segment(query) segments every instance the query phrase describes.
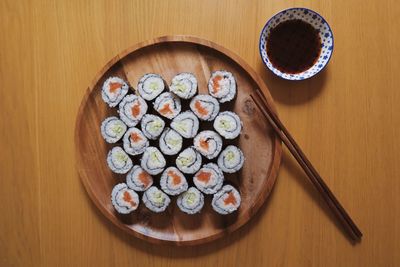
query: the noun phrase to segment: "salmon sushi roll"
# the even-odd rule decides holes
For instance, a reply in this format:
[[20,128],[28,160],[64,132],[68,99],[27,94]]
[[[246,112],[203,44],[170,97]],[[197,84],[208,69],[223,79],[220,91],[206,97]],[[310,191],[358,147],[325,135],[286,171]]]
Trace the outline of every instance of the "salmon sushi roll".
[[102,90],[102,97],[103,101],[107,103],[110,107],[116,107],[125,96],[128,92],[129,88],[128,84],[122,79],[118,77],[110,77],[103,83]]
[[223,172],[221,170],[216,164],[212,163],[208,163],[203,166],[193,177],[193,181],[196,187],[202,192],[206,194],[214,194],[219,190],[220,190],[223,184],[224,178]]
[[182,148],[183,143],[183,139],[181,135],[177,132],[174,130],[170,128],[166,128],[162,134],[159,140],[159,146],[161,151],[166,155],[175,155],[179,153],[179,152]]
[[239,117],[236,113],[229,111],[224,111],[219,114],[215,119],[213,125],[214,129],[222,136],[227,139],[234,139],[240,135],[242,128],[242,123]]
[[233,186],[229,185],[224,185],[221,190],[214,195],[212,202],[212,206],[215,211],[220,214],[224,215],[232,213],[238,209],[241,203],[241,197],[239,193]]
[[107,118],[102,122],[101,127],[101,133],[104,139],[107,143],[115,143],[119,141],[123,136],[127,130],[127,126],[125,125],[123,121],[114,116],[112,116]]
[[143,99],[150,101],[157,97],[160,93],[164,91],[165,87],[165,85],[164,81],[161,76],[157,74],[149,73],[141,77],[138,83],[137,88],[138,92]]
[[178,115],[181,111],[181,103],[179,98],[175,95],[169,92],[165,92],[158,96],[155,101],[153,105],[154,109],[161,115],[166,118],[171,119],[172,119]]
[[210,95],[218,99],[220,103],[224,103],[232,100],[236,95],[236,81],[232,73],[223,70],[219,70],[212,73],[211,77],[208,83],[208,88]]
[[180,210],[185,213],[190,215],[195,214],[200,212],[204,205],[204,197],[202,193],[197,189],[195,187],[191,187],[185,192],[180,195],[177,199],[177,204]]
[[209,95],[197,95],[191,100],[190,104],[190,108],[199,119],[205,121],[211,121],[215,119],[215,118],[218,114],[220,109],[220,105],[216,98],[213,97]]
[[113,187],[111,194],[111,202],[114,208],[118,213],[123,214],[128,214],[137,209],[139,205],[139,197],[137,193],[131,189],[129,189],[127,185],[123,183],[119,183]]
[[194,139],[194,146],[197,151],[205,157],[209,159],[213,159],[217,157],[220,152],[221,152],[223,143],[221,136],[217,133],[213,131],[209,130],[207,130],[200,132]]
[[129,188],[136,191],[144,191],[148,189],[153,183],[153,178],[144,170],[138,165],[135,165],[128,174],[126,178],[126,182]]
[[121,174],[125,174],[131,169],[133,165],[132,161],[128,155],[122,148],[117,146],[117,147],[112,148],[109,152],[107,158],[107,163],[110,169],[115,173]]
[[148,140],[141,130],[137,129],[139,128],[131,127],[133,128],[128,129],[123,138],[123,145],[124,149],[128,154],[133,155],[137,155],[142,154],[149,145],[149,141]]
[[158,116],[150,114],[145,114],[142,119],[141,122],[141,127],[142,131],[147,138],[153,140],[157,139],[161,134],[165,126],[165,123],[163,119]]
[[181,98],[185,99],[189,99],[193,97],[196,94],[197,90],[197,80],[195,76],[191,73],[187,73],[185,72],[177,75],[173,78],[171,84],[169,88],[171,92],[172,92]]
[[199,127],[199,121],[198,119],[193,112],[189,111],[185,111],[180,114],[173,119],[170,125],[172,129],[173,129],[179,133],[182,137],[187,138],[192,138],[197,134]]
[[164,169],[166,165],[166,161],[164,157],[160,151],[155,147],[148,147],[143,154],[141,161],[141,166],[145,171],[151,175],[156,175],[162,172]]
[[145,206],[150,210],[154,212],[159,213],[165,211],[171,201],[169,197],[162,191],[153,185],[152,187],[145,191],[143,195],[142,200]]
[[218,158],[218,165],[222,170],[223,172],[228,173],[234,173],[238,171],[242,168],[245,159],[243,153],[238,147],[231,145],[229,145],[222,151]]
[[119,105],[119,114],[121,119],[127,126],[132,127],[136,126],[147,111],[148,107],[146,101],[142,98],[139,96],[132,94],[131,95],[127,95],[121,102]]
[[188,174],[192,174],[196,172],[200,169],[202,161],[201,155],[194,149],[194,148],[190,147],[184,150],[180,153],[176,159],[176,165],[180,171],[181,170],[184,173]]
[[173,167],[167,167],[169,168],[165,169],[161,176],[160,183],[161,189],[166,193],[171,196],[178,195],[187,190],[188,189],[188,185],[187,181],[185,177],[177,168]]

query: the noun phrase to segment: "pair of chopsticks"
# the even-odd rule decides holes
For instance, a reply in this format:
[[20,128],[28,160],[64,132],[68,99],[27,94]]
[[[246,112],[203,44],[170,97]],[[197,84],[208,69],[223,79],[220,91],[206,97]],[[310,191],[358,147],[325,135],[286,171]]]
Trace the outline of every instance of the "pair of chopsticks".
[[255,89],[258,97],[254,97],[253,94],[250,95],[253,100],[262,113],[272,126],[276,132],[303,169],[312,183],[320,193],[323,198],[331,210],[344,227],[350,238],[354,241],[361,241],[362,233],[339,202],[320,176],[286,128],[272,109],[264,95],[259,89]]

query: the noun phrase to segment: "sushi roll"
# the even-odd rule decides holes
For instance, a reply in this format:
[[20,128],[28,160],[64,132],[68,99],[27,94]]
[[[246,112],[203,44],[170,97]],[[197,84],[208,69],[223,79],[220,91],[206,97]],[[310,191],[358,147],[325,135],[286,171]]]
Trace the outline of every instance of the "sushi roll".
[[173,119],[175,117],[180,113],[181,109],[181,103],[179,98],[175,95],[169,92],[165,92],[163,93],[157,97],[153,105],[154,109],[161,115],[169,119]]
[[205,165],[193,176],[193,181],[196,187],[201,191],[206,194],[214,194],[219,190],[220,190],[223,184],[224,178],[224,176],[221,170],[216,164],[212,163],[209,163]]
[[182,137],[179,133],[174,130],[170,128],[166,128],[162,134],[159,140],[159,146],[161,151],[166,155],[175,155],[181,150],[183,142],[183,138]]
[[138,92],[141,96],[143,98],[146,100],[150,101],[157,97],[163,90],[164,92],[165,86],[164,81],[161,76],[157,74],[149,73],[150,74],[146,74],[140,78],[137,88]]
[[217,133],[213,131],[210,130],[206,130],[201,132],[194,138],[194,146],[197,151],[204,156],[209,159],[212,159],[216,158],[221,151],[223,142],[221,136]]
[[137,209],[139,205],[139,197],[137,193],[131,189],[127,188],[129,187],[124,183],[120,183],[116,185],[115,185],[111,193],[111,201],[113,206],[118,213],[123,214],[128,214]]
[[231,145],[229,145],[222,151],[218,158],[218,165],[222,170],[223,172],[228,173],[234,173],[241,169],[244,163],[245,158],[244,157],[243,153],[238,147]]
[[143,195],[142,200],[146,207],[152,211],[158,213],[165,211],[165,210],[168,206],[171,200],[170,199],[165,193],[153,185],[152,187],[145,191]]
[[127,129],[127,126],[125,125],[123,121],[114,116],[112,116],[107,118],[102,122],[101,127],[101,133],[103,137],[107,143],[115,143],[120,140],[123,136]]
[[141,167],[151,175],[156,175],[160,173],[164,170],[166,163],[166,161],[164,157],[160,151],[155,147],[148,147],[143,154],[141,161]]
[[191,187],[185,192],[180,195],[177,199],[177,204],[180,210],[186,213],[191,215],[192,214],[199,213],[203,207],[204,205],[204,197],[202,193],[197,189],[195,187]]
[[122,148],[117,146],[118,147],[113,147],[109,152],[107,156],[107,162],[109,167],[114,173],[123,174],[127,173],[132,167],[133,165],[132,161],[128,155]]
[[197,134],[199,127],[199,121],[198,119],[193,112],[189,111],[185,111],[177,116],[173,119],[170,125],[172,129],[176,131],[185,138],[192,138]]
[[126,182],[129,188],[136,191],[144,191],[148,189],[153,183],[153,178],[145,171],[138,165],[135,165],[128,174],[126,178]]
[[103,101],[107,103],[110,107],[116,107],[128,92],[129,88],[128,84],[122,79],[118,77],[110,77],[103,83],[102,90],[102,97]]
[[229,214],[237,210],[239,207],[241,203],[241,198],[239,193],[233,186],[229,185],[224,185],[221,190],[214,195],[212,202],[212,206],[215,211],[220,214],[224,215]]
[[195,76],[191,73],[185,73],[185,72],[177,75],[173,78],[170,87],[170,91],[177,95],[181,98],[186,99],[188,99],[192,97],[196,94],[197,90],[197,80]]
[[141,122],[141,128],[145,136],[149,139],[153,140],[157,139],[162,132],[165,126],[165,123],[163,119],[162,119],[158,116],[150,114],[145,114],[142,119]]
[[223,70],[219,70],[212,73],[211,77],[208,83],[208,88],[210,95],[218,99],[220,103],[224,103],[230,101],[235,97],[236,93],[236,82],[234,77],[232,73]]
[[184,150],[180,153],[176,159],[176,165],[180,171],[181,170],[184,173],[188,174],[192,174],[196,172],[200,169],[202,161],[201,155],[194,149],[194,148],[190,147]]
[[145,135],[137,128],[133,127],[129,129],[128,129],[123,138],[123,145],[124,149],[128,154],[133,155],[137,155],[142,154],[149,145],[149,142]]
[[177,168],[173,167],[167,167],[169,168],[165,169],[161,176],[160,183],[161,189],[166,193],[170,195],[176,195],[180,194],[188,189],[188,185],[187,181],[185,177]]
[[242,126],[242,124],[239,117],[236,113],[229,111],[224,111],[219,114],[215,119],[215,120],[213,124],[214,129],[222,136],[227,139],[233,139],[237,137],[238,137],[241,132]]
[[209,95],[197,95],[191,100],[190,104],[190,108],[194,113],[200,120],[209,121],[210,121],[214,120],[217,115],[218,114],[220,109],[220,105],[218,101],[213,97]]
[[145,114],[146,114],[148,108],[147,104],[145,100],[139,96],[132,94],[131,95],[127,95],[121,102],[119,105],[119,114],[121,119],[127,126],[132,127],[136,126],[143,116]]

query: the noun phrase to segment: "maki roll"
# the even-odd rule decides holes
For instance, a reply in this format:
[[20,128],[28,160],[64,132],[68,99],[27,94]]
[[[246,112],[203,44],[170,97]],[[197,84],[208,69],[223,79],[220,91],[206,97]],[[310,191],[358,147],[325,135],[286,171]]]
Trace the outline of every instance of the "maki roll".
[[161,189],[166,193],[170,195],[177,195],[187,190],[188,189],[188,185],[187,181],[185,177],[177,168],[173,167],[167,167],[169,168],[165,169],[161,176],[160,183]]
[[127,173],[132,167],[133,165],[132,161],[128,155],[122,148],[117,146],[117,147],[112,148],[109,152],[107,158],[107,162],[109,167],[114,173],[123,174]]
[[220,108],[219,102],[213,97],[209,95],[197,95],[191,100],[190,104],[190,108],[194,113],[200,120],[209,121],[213,121],[219,112]]
[[196,187],[201,191],[206,194],[214,194],[219,190],[220,190],[223,184],[224,178],[224,176],[221,170],[216,164],[212,163],[209,163],[205,165],[193,176],[193,181]]
[[194,148],[190,147],[184,150],[180,153],[176,159],[176,165],[178,169],[187,174],[192,174],[196,172],[200,169],[202,161],[201,156]]
[[141,122],[141,128],[145,136],[150,139],[153,140],[157,139],[157,138],[162,132],[165,126],[165,123],[163,119],[162,119],[158,116],[149,114],[145,114],[142,119]]
[[168,206],[171,200],[170,199],[166,194],[156,187],[154,185],[147,190],[146,190],[143,195],[142,200],[146,207],[152,211],[158,213],[165,211],[165,210]]
[[174,130],[170,128],[166,128],[162,134],[159,140],[159,146],[162,152],[166,155],[174,155],[178,153],[181,149],[182,148],[183,140],[182,136],[177,132]]
[[116,107],[128,92],[129,88],[128,84],[122,79],[118,77],[110,77],[103,83],[102,90],[102,97],[103,101],[107,103],[110,107]]
[[145,135],[138,129],[134,127],[128,129],[123,138],[123,145],[124,149],[128,154],[133,155],[137,155],[142,154],[149,145],[149,142]]
[[221,151],[223,142],[222,143],[222,139],[219,134],[213,131],[209,130],[207,130],[200,132],[194,139],[194,146],[198,152],[207,158],[210,159],[216,158]]
[[148,189],[153,183],[153,178],[145,171],[138,165],[135,165],[128,174],[126,178],[126,182],[129,188],[134,190],[137,191],[144,191]]
[[185,192],[179,196],[177,200],[177,204],[181,211],[182,211],[188,214],[194,214],[200,212],[204,205],[204,197],[202,193],[197,189],[195,187],[191,187]]
[[126,123],[127,126],[132,127],[136,126],[140,120],[147,111],[148,107],[146,101],[139,96],[132,94],[131,95],[127,95],[121,102],[119,105],[119,114],[122,121]]
[[241,169],[244,163],[244,157],[243,153],[238,147],[231,145],[229,145],[223,150],[218,158],[218,165],[222,170],[223,172],[228,173],[234,173]]
[[195,76],[191,73],[185,73],[185,72],[177,75],[173,78],[170,87],[170,91],[182,98],[184,99],[188,99],[192,97],[196,94],[197,90],[197,80]]
[[236,93],[236,82],[234,77],[232,73],[223,70],[219,70],[212,73],[211,77],[208,83],[208,88],[210,95],[218,99],[220,103],[222,103],[230,101],[235,97]]
[[139,197],[137,193],[131,189],[127,188],[129,187],[124,183],[120,183],[116,185],[115,185],[111,193],[111,201],[113,206],[118,213],[123,214],[128,214],[137,209],[139,205]]
[[155,147],[147,147],[142,157],[141,162],[141,167],[151,175],[156,175],[162,172],[163,171],[166,164],[166,161],[164,157],[160,151]]
[[153,105],[154,109],[161,115],[169,119],[173,119],[175,117],[180,113],[181,109],[181,103],[179,98],[175,95],[169,92],[165,92],[163,93],[157,97]]
[[185,111],[177,116],[173,119],[170,125],[172,129],[176,131],[185,138],[192,138],[197,134],[199,127],[199,121],[197,117],[195,116],[193,112],[189,111]]
[[224,111],[219,114],[215,119],[214,123],[213,124],[214,129],[222,136],[227,139],[233,139],[237,137],[240,133],[242,128],[242,124],[239,117],[236,113],[229,111]]
[[102,123],[101,126],[101,133],[103,137],[107,143],[115,143],[120,140],[123,136],[127,129],[127,126],[121,120],[114,116],[106,118]]
[[214,195],[212,202],[212,206],[215,211],[220,214],[224,215],[229,214],[237,210],[239,207],[241,203],[241,198],[239,193],[233,186],[229,185],[224,185],[221,190]]
[[150,101],[157,97],[163,90],[164,92],[165,86],[164,81],[161,76],[157,74],[149,73],[150,74],[146,74],[140,78],[137,88],[138,92],[141,96],[143,98],[146,100]]

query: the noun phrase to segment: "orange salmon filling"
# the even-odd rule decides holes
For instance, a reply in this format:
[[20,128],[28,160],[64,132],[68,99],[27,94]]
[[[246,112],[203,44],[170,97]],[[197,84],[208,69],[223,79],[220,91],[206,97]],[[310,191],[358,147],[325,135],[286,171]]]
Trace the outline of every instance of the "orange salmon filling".
[[117,82],[110,82],[109,86],[111,94],[112,93],[114,93],[122,87],[122,84]]
[[133,132],[135,133],[131,133],[130,137],[133,142],[135,143],[143,139],[141,137],[138,133]]
[[224,200],[224,204],[227,205],[229,204],[236,205],[237,201],[236,203],[236,199],[233,193],[231,192],[229,192],[227,197]]
[[209,149],[209,144],[206,140],[202,139],[200,139],[200,147],[206,150],[207,152]]
[[131,196],[128,191],[124,191],[123,196],[123,200],[126,202],[130,203],[132,207],[136,207],[137,204],[133,201]]
[[173,113],[170,107],[170,105],[171,104],[167,103],[158,111],[162,114],[165,115],[169,113],[173,114],[171,113]]
[[168,176],[172,177],[172,181],[174,185],[177,185],[181,183],[181,177],[174,172],[172,171],[168,171]]
[[204,182],[204,183],[208,183],[211,177],[211,173],[210,172],[200,171],[197,175],[198,180]]
[[203,116],[207,116],[208,115],[208,111],[203,107],[202,106],[200,101],[196,101],[195,103],[195,107],[196,109],[199,113],[200,114]]
[[146,187],[147,188],[151,182],[150,176],[149,174],[145,172],[141,172],[138,176],[139,180],[143,183],[144,187]]
[[131,112],[133,117],[137,117],[140,113],[140,104],[136,103],[138,104],[134,104],[132,107]]
[[220,88],[219,84],[219,80],[220,81],[224,78],[221,76],[215,76],[213,79],[213,92],[216,93],[218,92]]

